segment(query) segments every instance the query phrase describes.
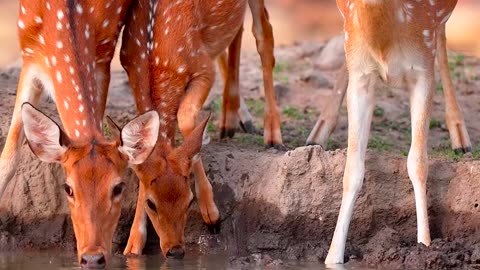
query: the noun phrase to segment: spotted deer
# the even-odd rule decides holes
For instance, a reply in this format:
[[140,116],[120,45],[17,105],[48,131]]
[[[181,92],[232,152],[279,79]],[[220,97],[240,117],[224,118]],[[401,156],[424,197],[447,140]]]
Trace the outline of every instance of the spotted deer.
[[[247,0],[202,0],[198,1],[186,0],[168,1],[142,0],[133,5],[131,15],[127,20],[122,43],[121,61],[128,74],[139,113],[154,108],[160,115],[160,131],[155,150],[144,163],[133,168],[140,180],[139,192],[135,217],[124,254],[141,254],[146,240],[146,223],[148,215],[160,239],[160,247],[166,257],[182,258],[184,254],[184,230],[189,208],[194,198],[188,181],[193,168],[195,177],[195,188],[197,200],[203,219],[212,232],[217,232],[220,215],[215,203],[211,185],[206,175],[200,155],[202,139],[207,120],[197,123],[198,115],[214,81],[214,62],[217,56],[226,82],[224,97],[224,109],[221,127],[223,135],[233,136],[233,131],[237,124],[237,115],[245,124],[249,121],[248,114],[242,105],[238,86],[239,78],[238,69],[244,16]],[[282,144],[279,126],[279,117],[273,92],[272,69],[274,64],[273,51],[273,34],[263,0],[250,0],[249,4],[254,18],[253,30],[262,61],[267,104],[267,114],[265,118],[265,144],[278,145]],[[173,144],[177,122],[184,139],[183,143],[177,147]],[[228,57],[224,52],[228,47]]]
[[365,167],[365,155],[374,104],[374,92],[381,81],[394,86],[406,86],[410,91],[412,134],[412,141],[407,160],[407,166],[409,177],[413,185],[416,204],[417,222],[417,241],[429,246],[431,242],[427,210],[426,184],[428,172],[427,139],[429,127],[429,117],[435,85],[434,72],[434,61],[437,54],[445,89],[447,118],[453,147],[465,151],[470,151],[470,143],[449,76],[446,55],[445,25],[456,4],[457,0],[396,0],[392,1],[376,0],[337,0],[337,4],[345,20],[345,45],[348,74],[347,106],[348,110],[348,141],[347,158],[343,181],[343,196],[337,224],[326,260],[326,264],[343,263],[346,239],[355,201],[363,183]]
[[[128,123],[116,138],[109,140],[103,136],[102,123],[110,75],[110,62],[114,53],[115,44],[124,21],[130,1],[56,0],[41,1],[33,0],[21,0],[17,25],[23,62],[11,124],[0,161],[0,196],[12,178],[19,163],[20,152],[25,136],[33,153],[42,161],[60,163],[65,171],[65,188],[77,243],[78,259],[82,267],[104,267],[110,257],[113,235],[120,215],[122,194],[126,186],[123,177],[128,164],[138,164],[144,161],[153,149],[157,138],[159,122],[158,114],[154,111],[146,112]],[[43,93],[50,95],[55,100],[63,130],[52,120],[36,108]]]
[[[446,119],[446,124],[449,131],[452,149],[457,153],[466,153],[471,151],[472,147],[464,119],[457,100],[453,83],[449,72],[445,30],[445,23],[442,23],[436,33],[436,58],[439,68],[444,90]],[[342,104],[347,90],[348,82],[348,72],[345,64],[338,72],[331,101],[319,117],[307,139],[306,145],[314,145],[316,144],[324,146],[328,139],[335,129]]]

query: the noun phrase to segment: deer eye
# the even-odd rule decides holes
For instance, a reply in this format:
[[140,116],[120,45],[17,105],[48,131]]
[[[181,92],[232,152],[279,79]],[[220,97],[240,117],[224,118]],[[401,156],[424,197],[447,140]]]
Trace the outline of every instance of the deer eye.
[[152,211],[156,212],[157,210],[156,205],[149,199],[146,200],[147,205]]
[[64,184],[64,189],[68,197],[72,198],[74,197],[73,190],[68,184]]
[[120,196],[125,188],[125,183],[121,182],[123,183],[120,183],[116,185],[115,186],[112,191],[112,194],[113,198]]

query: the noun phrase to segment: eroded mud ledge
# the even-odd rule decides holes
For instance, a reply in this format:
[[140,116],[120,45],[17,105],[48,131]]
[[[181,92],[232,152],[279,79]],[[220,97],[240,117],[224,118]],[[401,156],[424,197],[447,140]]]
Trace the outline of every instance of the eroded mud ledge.
[[[216,252],[226,249],[230,255],[243,256],[255,253],[267,253],[274,258],[320,260],[325,258],[330,238],[333,232],[341,199],[341,182],[346,154],[344,150],[332,152],[324,151],[319,147],[304,147],[285,153],[276,153],[253,147],[246,149],[228,142],[210,144],[202,151],[207,173],[213,184],[217,202],[223,216],[222,233],[217,236],[210,236],[202,223],[199,212],[195,209],[191,213],[187,230],[187,242],[193,245],[201,244],[201,250],[205,252]],[[367,156],[365,181],[357,203],[349,235],[346,257],[363,258],[366,263],[414,266],[429,265],[437,267],[458,266],[479,263],[480,239],[480,185],[476,182],[480,177],[480,161],[451,162],[439,160],[431,160],[428,184],[429,210],[433,242],[433,249],[415,245],[416,227],[413,192],[407,173],[405,159],[377,153],[369,152]],[[63,174],[59,166],[42,163],[33,156],[27,146],[23,146],[21,166],[1,201],[1,231],[0,245],[3,250],[30,248],[36,249],[62,246],[74,248],[74,237],[69,217],[67,203],[62,190]],[[137,183],[131,171],[128,175],[129,188],[124,202],[121,220],[114,240],[120,247],[126,243],[134,212]],[[151,238],[149,245],[155,246],[156,239]]]

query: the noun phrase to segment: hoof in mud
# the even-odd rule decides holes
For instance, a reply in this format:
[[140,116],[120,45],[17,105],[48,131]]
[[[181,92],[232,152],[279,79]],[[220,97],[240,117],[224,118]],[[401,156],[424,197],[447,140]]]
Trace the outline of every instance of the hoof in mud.
[[240,121],[240,125],[242,129],[245,133],[252,134],[256,134],[257,132],[255,126],[254,126],[252,121],[249,120],[244,123]]
[[221,221],[220,219],[214,224],[207,224],[207,227],[210,233],[213,234],[219,234],[221,230]]
[[231,128],[225,129],[227,128],[222,128],[220,134],[220,138],[222,139],[227,137],[232,138],[233,138],[233,135],[234,137],[236,131],[235,128]]
[[464,148],[460,148],[454,149],[455,154],[459,155],[460,154],[468,153],[472,151],[472,148],[470,147],[466,147]]

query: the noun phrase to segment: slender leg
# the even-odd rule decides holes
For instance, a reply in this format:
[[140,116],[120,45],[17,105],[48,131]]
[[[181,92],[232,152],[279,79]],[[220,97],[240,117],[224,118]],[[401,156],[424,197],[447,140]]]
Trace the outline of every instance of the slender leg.
[[224,89],[223,98],[222,115],[221,132],[220,137],[223,138],[228,136],[230,138],[234,136],[237,125],[237,113],[240,107],[239,92],[239,67],[241,48],[241,43],[243,28],[240,29],[229,47],[228,60],[228,66],[226,79]]
[[417,225],[418,241],[426,245],[430,245],[430,237],[427,208],[426,184],[428,173],[428,165],[427,144],[429,125],[429,118],[434,90],[434,83],[433,62],[428,72],[422,71],[417,71],[416,81],[412,85],[410,100],[411,106],[412,140],[407,162],[408,173],[414,189],[417,218]]
[[[243,97],[239,94],[240,103],[240,107],[238,110],[238,116],[240,120],[240,124],[244,132],[252,134],[256,134],[255,128],[253,124],[253,117],[249,111],[247,106]],[[219,57],[218,60],[218,64],[224,80],[225,85],[228,79],[227,80],[228,72],[227,55],[224,51]],[[234,68],[238,74],[239,68],[239,60]]]
[[[213,79],[214,75],[213,70],[212,63],[210,63],[210,68],[206,68],[205,70],[211,70],[211,72],[198,77],[190,83],[189,89],[186,96],[180,105],[177,115],[179,128],[183,136],[187,136],[195,127],[195,121],[208,94],[213,83]],[[193,162],[193,170],[195,177],[195,186],[198,202],[203,219],[208,226],[211,232],[217,232],[220,219],[219,211],[214,201],[214,197],[211,185],[206,175],[201,158],[196,158]]]
[[100,110],[103,117],[105,111],[108,93],[108,89],[110,80],[110,62],[106,64],[97,64],[96,71],[97,89],[100,96],[100,101],[99,106],[100,104]]
[[338,119],[339,113],[348,85],[348,73],[347,68],[345,63],[339,71],[337,75],[337,79],[336,84],[334,88],[333,99],[319,117],[315,125],[307,139],[307,145],[312,145],[317,144],[323,146],[325,146],[326,141],[333,132],[335,130]]
[[33,66],[23,65],[18,86],[15,104],[10,127],[7,136],[5,145],[0,157],[0,199],[9,182],[13,177],[19,161],[20,155],[20,149],[23,143],[24,139],[23,123],[21,117],[21,107],[23,103],[28,102],[35,106],[38,104],[42,92],[39,84],[34,80],[37,72],[40,72]]
[[445,24],[443,24],[439,29],[437,35],[437,53],[441,77],[443,83],[446,109],[446,122],[450,135],[452,148],[458,153],[471,151],[471,144],[462,113],[459,107],[454,88],[449,71],[447,53],[446,45]]
[[347,158],[343,180],[343,187],[342,202],[334,234],[325,263],[327,264],[344,263],[344,251],[348,230],[352,215],[355,202],[363,183],[365,166],[365,156],[374,105],[374,95],[377,78],[377,74],[363,74],[356,72],[351,72],[350,81],[347,92],[348,122],[348,141]]
[[143,184],[140,180],[139,187],[138,198],[137,202],[135,215],[133,223],[130,232],[128,242],[123,254],[126,255],[133,254],[137,255],[141,255],[146,242],[147,230],[146,232],[147,215],[145,209],[145,198],[144,193],[145,189]]
[[280,116],[277,108],[274,88],[273,87],[273,68],[275,64],[274,51],[274,43],[272,27],[269,21],[267,9],[265,9],[264,0],[249,0],[249,5],[252,13],[253,23],[253,31],[256,41],[258,53],[260,54],[262,64],[264,85],[266,101],[264,124],[264,141],[267,146],[279,146],[283,144],[280,127]]

